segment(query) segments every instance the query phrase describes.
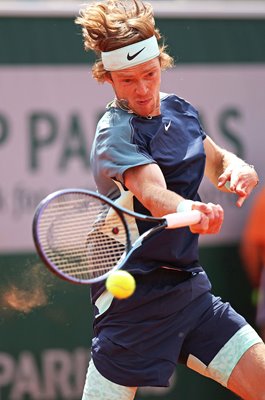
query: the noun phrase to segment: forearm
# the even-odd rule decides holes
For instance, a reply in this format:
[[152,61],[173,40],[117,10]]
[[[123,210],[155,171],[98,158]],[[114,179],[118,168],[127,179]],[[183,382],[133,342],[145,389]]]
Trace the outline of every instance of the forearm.
[[158,187],[154,185],[148,185],[145,189],[141,194],[138,199],[151,213],[153,216],[160,217],[167,214],[176,212],[178,206],[184,199],[179,195],[167,189],[162,187]]
[[244,166],[252,167],[243,160],[231,152],[224,149],[217,145],[208,137],[205,142],[206,162],[205,174],[218,189],[226,189],[219,186],[219,179],[222,174],[226,171],[230,171],[230,175],[234,168],[240,169]]
[[129,169],[125,172],[124,177],[125,185],[144,206],[150,211],[153,216],[160,217],[164,215],[176,212],[189,211],[195,209],[201,211],[201,221],[196,225],[192,226],[191,230],[195,233],[206,233],[211,234],[216,233],[220,230],[223,220],[223,210],[221,206],[210,203],[206,204],[198,201],[192,201],[189,199],[185,199],[176,193],[167,189],[165,181],[161,171],[156,164],[150,164],[152,165],[141,166]]
[[178,205],[183,199],[181,196],[167,189],[166,183],[159,167],[155,164],[148,164],[127,170],[124,175],[125,186],[131,191],[141,204],[150,211],[153,216],[158,217],[171,213],[176,212]]

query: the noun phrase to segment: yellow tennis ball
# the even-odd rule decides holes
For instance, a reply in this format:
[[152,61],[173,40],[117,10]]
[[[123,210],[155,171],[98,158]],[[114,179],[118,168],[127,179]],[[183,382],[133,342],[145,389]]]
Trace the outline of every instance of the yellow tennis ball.
[[109,275],[106,281],[106,287],[109,292],[115,297],[118,299],[123,299],[127,298],[133,294],[135,290],[136,286],[135,280],[133,276],[128,272],[123,270],[118,270],[116,271],[115,271]]

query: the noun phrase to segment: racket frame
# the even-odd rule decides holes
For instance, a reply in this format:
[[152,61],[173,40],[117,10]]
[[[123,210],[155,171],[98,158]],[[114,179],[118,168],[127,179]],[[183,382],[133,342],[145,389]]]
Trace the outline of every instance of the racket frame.
[[38,254],[41,259],[51,272],[63,279],[72,283],[81,284],[89,284],[94,283],[100,281],[104,279],[113,271],[120,268],[118,264],[112,269],[106,273],[98,277],[93,278],[89,279],[79,279],[68,275],[64,273],[47,257],[39,239],[39,221],[41,216],[45,209],[55,198],[60,197],[65,194],[79,193],[83,194],[88,195],[95,198],[107,203],[109,206],[113,207],[121,219],[121,220],[124,225],[126,238],[125,249],[127,255],[132,248],[132,244],[129,231],[128,225],[122,211],[119,210],[112,201],[105,196],[94,192],[89,190],[74,188],[65,189],[56,191],[46,196],[39,204],[36,209],[34,214],[32,226],[32,230],[33,240]]
[[[90,190],[75,188],[69,188],[56,191],[48,195],[40,202],[35,211],[32,226],[32,231],[33,239],[37,252],[41,259],[51,272],[63,279],[70,282],[80,284],[89,284],[101,281],[105,279],[114,271],[121,268],[124,264],[124,260],[127,260],[130,255],[137,247],[141,245],[142,241],[153,235],[155,233],[167,228],[169,224],[170,218],[167,221],[167,216],[160,218],[154,217],[131,211],[119,205],[117,205],[107,197],[97,192],[94,192]],[[125,244],[125,256],[120,262],[107,272],[97,277],[88,279],[79,279],[64,273],[47,257],[39,239],[39,223],[41,216],[44,211],[53,200],[66,194],[75,194],[73,193],[87,195],[103,202],[107,204],[115,210],[119,216],[124,226],[125,230],[126,243]],[[130,236],[130,230],[129,230],[125,215],[127,215],[142,221],[152,222],[157,224],[156,226],[152,227],[143,234],[133,243],[132,242]],[[195,215],[197,211],[193,211]]]

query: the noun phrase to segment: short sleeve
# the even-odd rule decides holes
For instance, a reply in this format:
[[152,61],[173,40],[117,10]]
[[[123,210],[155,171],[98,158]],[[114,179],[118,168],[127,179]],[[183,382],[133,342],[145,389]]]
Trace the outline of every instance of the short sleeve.
[[194,106],[189,103],[188,102],[189,108],[190,113],[194,115],[194,116],[197,120],[199,125],[200,135],[201,133],[202,140],[206,140],[205,139],[207,136],[206,132],[204,130],[200,115],[198,111]]
[[117,180],[123,184],[124,183],[123,176],[124,172],[128,169],[137,166],[153,163],[155,162],[150,155],[142,150],[137,144],[133,143],[133,129],[130,120],[132,117],[127,114],[121,117],[112,113],[112,115],[107,114],[98,124],[96,136],[91,154],[91,160],[93,171],[96,176],[102,175],[105,177]]

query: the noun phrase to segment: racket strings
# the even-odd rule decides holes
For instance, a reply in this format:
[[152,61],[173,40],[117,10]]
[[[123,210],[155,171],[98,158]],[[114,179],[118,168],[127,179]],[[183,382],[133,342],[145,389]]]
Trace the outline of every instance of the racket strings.
[[99,199],[92,196],[85,195],[81,196],[80,193],[71,193],[70,195],[60,196],[52,200],[43,211],[40,220],[38,228],[38,232],[42,246],[42,250],[50,262],[58,272],[71,278],[83,281],[93,279],[109,271],[121,261],[125,253],[127,238],[125,226],[119,214],[111,207]]

